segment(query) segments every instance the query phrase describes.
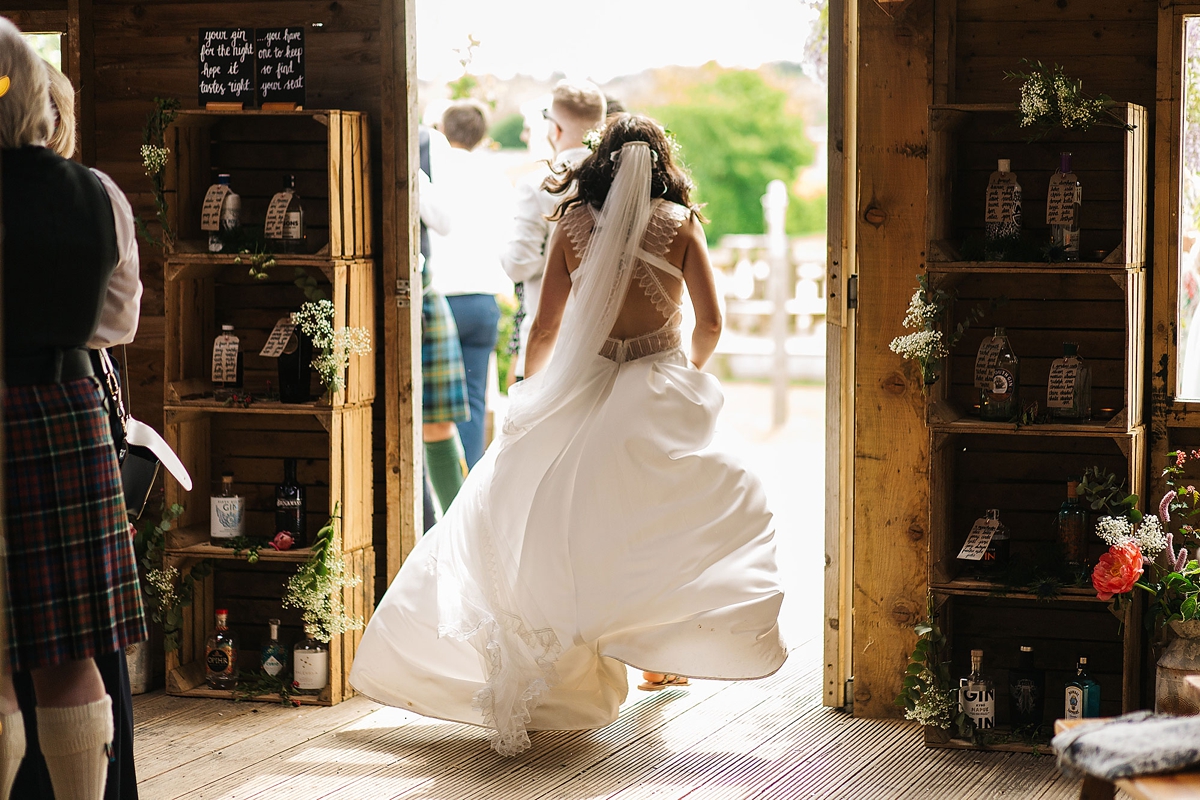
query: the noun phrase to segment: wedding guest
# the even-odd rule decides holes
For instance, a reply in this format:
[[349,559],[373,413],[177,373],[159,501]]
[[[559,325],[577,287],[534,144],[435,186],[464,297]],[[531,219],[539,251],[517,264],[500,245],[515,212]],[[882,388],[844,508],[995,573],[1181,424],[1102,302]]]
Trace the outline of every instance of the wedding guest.
[[[139,318],[142,286],[133,212],[124,194],[107,174],[94,169],[93,173],[101,180],[113,208],[118,244],[119,259],[117,268],[109,282],[99,326],[87,346],[93,349],[128,343],[134,340]],[[133,750],[133,715],[131,690],[125,652],[121,650],[94,658],[106,691],[113,699],[114,737],[105,788],[104,800],[138,800],[137,783]],[[14,680],[25,726],[27,751],[13,787],[15,796],[54,798],[51,780],[39,747],[36,723],[36,700],[32,680],[28,674],[18,674]],[[74,107],[75,91],[68,78],[48,62],[44,62],[50,82],[50,99],[55,122],[47,147],[65,158],[70,158],[76,150],[76,129]]]
[[599,88],[590,82],[572,82],[564,80],[555,86],[550,107],[542,114],[549,123],[548,139],[555,154],[554,162],[517,184],[512,238],[501,253],[501,265],[516,285],[519,302],[515,327],[518,338],[517,355],[513,368],[517,380],[523,379],[528,338],[538,306],[548,242],[555,224],[547,220],[560,200],[549,193],[542,184],[555,173],[564,172],[583,160],[590,152],[583,144],[584,134],[603,125],[606,113],[606,100]]
[[[119,260],[119,240],[113,205],[101,179],[79,164],[62,158],[46,147],[54,127],[46,67],[8,20],[0,18],[0,74],[9,77],[9,89],[0,99],[0,157],[3,169],[5,387],[3,391],[7,560],[7,655],[12,674],[29,673],[37,703],[35,718],[54,796],[98,800],[104,795],[114,728],[112,703],[95,660],[146,638],[140,591],[118,467],[102,395],[86,348],[99,328],[109,282]],[[6,794],[25,749],[24,726],[10,681],[0,684],[0,795]]]
[[474,101],[458,101],[447,108],[442,117],[442,132],[451,145],[443,164],[435,162],[434,186],[451,211],[451,230],[448,236],[432,236],[436,265],[434,285],[447,298],[457,329],[465,370],[470,419],[457,425],[468,467],[473,467],[484,452],[484,426],[489,362],[497,342],[500,311],[494,296],[511,292],[511,286],[498,262],[510,213],[511,190],[505,177],[491,164],[487,155],[478,149],[487,132],[487,113],[482,105]]

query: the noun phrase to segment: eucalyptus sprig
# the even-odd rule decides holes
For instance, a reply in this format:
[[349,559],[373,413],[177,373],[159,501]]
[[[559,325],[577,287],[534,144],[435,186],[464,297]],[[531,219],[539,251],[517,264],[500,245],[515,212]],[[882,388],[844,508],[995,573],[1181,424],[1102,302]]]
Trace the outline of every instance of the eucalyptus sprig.
[[919,639],[906,667],[902,690],[893,703],[905,711],[905,718],[916,721],[923,725],[947,731],[954,727],[960,735],[966,735],[973,726],[959,706],[958,690],[952,682],[949,660],[944,657],[948,642],[937,623],[933,599],[931,594],[927,601],[927,619],[913,626]]
[[151,181],[152,194],[155,205],[156,218],[161,228],[161,238],[154,237],[144,219],[139,216],[135,220],[139,233],[147,243],[167,251],[174,245],[175,235],[169,219],[169,208],[165,194],[165,172],[171,151],[166,145],[166,131],[176,118],[181,105],[179,99],[154,97],[154,108],[148,116],[143,129],[143,143],[140,149],[143,165]]
[[143,592],[153,601],[150,607],[151,618],[164,626],[164,651],[171,652],[178,648],[180,632],[183,624],[183,609],[192,603],[195,582],[211,575],[212,565],[208,559],[202,559],[183,571],[175,567],[163,567],[166,534],[185,509],[176,503],[168,506],[164,502],[157,522],[148,516],[135,532],[134,543],[135,552],[144,570]]

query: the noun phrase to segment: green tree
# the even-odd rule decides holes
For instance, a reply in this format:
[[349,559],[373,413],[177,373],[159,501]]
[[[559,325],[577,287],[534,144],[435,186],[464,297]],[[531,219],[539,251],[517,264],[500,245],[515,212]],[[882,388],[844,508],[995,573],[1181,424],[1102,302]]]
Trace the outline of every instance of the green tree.
[[527,145],[521,139],[521,135],[524,129],[525,122],[523,114],[513,113],[501,119],[493,125],[489,133],[491,139],[505,149],[526,149]]
[[[800,168],[812,162],[813,147],[804,134],[803,119],[787,108],[788,94],[768,84],[759,72],[746,70],[721,71],[713,81],[689,87],[681,101],[649,110],[674,134],[698,188],[694,199],[706,204],[705,215],[709,217],[708,236],[713,242],[728,233],[762,233],[764,225],[761,199],[770,180],[780,179],[791,186]],[[789,218],[804,219],[809,226],[817,224],[812,213],[789,214]],[[792,206],[803,203],[792,197]]]

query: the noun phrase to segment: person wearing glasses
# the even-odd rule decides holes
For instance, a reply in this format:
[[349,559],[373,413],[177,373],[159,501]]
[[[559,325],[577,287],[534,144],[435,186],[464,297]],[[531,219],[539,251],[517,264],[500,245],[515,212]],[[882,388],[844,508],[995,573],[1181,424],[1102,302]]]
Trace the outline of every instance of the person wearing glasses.
[[523,379],[526,349],[540,294],[547,245],[555,224],[547,219],[561,200],[549,193],[543,183],[554,174],[561,174],[586,158],[590,152],[583,142],[586,132],[601,127],[606,117],[606,96],[593,83],[562,80],[555,86],[550,107],[542,112],[548,123],[548,140],[555,153],[554,162],[516,186],[515,215],[512,238],[502,252],[501,261],[504,270],[516,285],[516,292],[520,303],[514,328],[519,340],[513,371],[517,380]]

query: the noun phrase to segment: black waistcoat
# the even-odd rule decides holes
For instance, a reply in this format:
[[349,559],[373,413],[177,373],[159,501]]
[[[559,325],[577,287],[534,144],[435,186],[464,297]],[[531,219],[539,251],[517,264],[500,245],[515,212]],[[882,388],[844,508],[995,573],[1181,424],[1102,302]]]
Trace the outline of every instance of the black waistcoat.
[[112,207],[102,183],[89,169],[41,147],[0,150],[3,209],[3,267],[4,349],[6,354],[32,354],[41,350],[84,346],[98,326],[107,286],[119,258]]

